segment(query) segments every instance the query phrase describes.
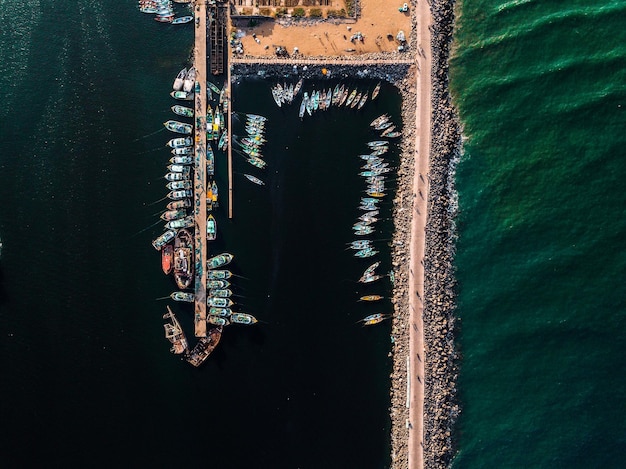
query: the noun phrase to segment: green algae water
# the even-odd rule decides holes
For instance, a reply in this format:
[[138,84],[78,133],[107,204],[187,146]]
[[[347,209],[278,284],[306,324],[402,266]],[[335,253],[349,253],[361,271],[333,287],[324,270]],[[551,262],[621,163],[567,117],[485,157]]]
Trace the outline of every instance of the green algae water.
[[459,468],[586,467],[623,468],[626,451],[626,423],[623,418],[626,405],[626,325],[624,273],[626,269],[626,56],[625,1],[520,1],[468,0],[458,7],[455,53],[452,63],[452,86],[466,136],[465,152],[457,171],[460,215],[457,262],[459,286],[459,314],[462,319],[459,346],[462,356],[459,390],[462,412],[457,428],[459,451],[453,466]]

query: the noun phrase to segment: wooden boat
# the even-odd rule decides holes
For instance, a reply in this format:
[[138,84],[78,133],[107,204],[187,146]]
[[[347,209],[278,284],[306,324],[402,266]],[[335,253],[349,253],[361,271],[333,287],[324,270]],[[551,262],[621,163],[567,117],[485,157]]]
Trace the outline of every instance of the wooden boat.
[[329,88],[326,92],[324,103],[324,109],[329,109],[331,105],[332,97],[332,90]]
[[294,97],[298,94],[302,87],[303,83],[303,78],[301,78],[294,87],[293,94]]
[[227,317],[231,315],[233,313],[232,312],[231,308],[210,307],[207,313],[208,315],[213,316]]
[[378,254],[378,251],[377,251],[372,248],[368,248],[357,251],[354,255],[355,257],[364,258],[372,257],[377,254]]
[[190,135],[192,132],[192,125],[183,123],[177,121],[169,120],[163,123],[165,127],[169,130],[173,132]]
[[187,147],[180,147],[174,148],[169,152],[174,155],[192,155],[194,150],[193,151],[193,147],[189,146]]
[[227,150],[228,142],[227,140],[228,136],[228,132],[223,132],[219,140],[218,147],[219,150],[225,151]]
[[174,181],[180,181],[187,180],[191,179],[189,174],[179,173],[165,173],[167,174],[163,177],[167,180],[171,182]]
[[170,274],[173,268],[173,252],[174,252],[172,244],[166,244],[161,251],[161,255],[162,269],[166,275]]
[[198,367],[203,363],[214,350],[219,343],[223,329],[220,325],[219,327],[211,328],[207,331],[207,337],[201,337],[196,345],[187,357],[187,361],[193,366]]
[[187,69],[183,68],[178,74],[173,84],[173,89],[174,91],[178,91],[182,90],[183,84],[184,79],[187,73]]
[[182,290],[188,288],[193,278],[193,263],[192,259],[193,243],[193,238],[187,229],[180,229],[176,236],[174,244],[174,276],[177,286]]
[[368,190],[367,195],[372,196],[370,197],[383,198],[386,194],[383,192],[373,191],[369,191]]
[[232,296],[233,292],[229,289],[213,289],[209,291],[209,296],[216,298],[228,298]]
[[168,230],[151,242],[154,248],[159,251],[168,243],[175,238],[176,232],[172,230]]
[[217,205],[219,192],[218,194],[218,188],[217,184],[215,180],[213,180],[211,186],[211,188],[207,196],[211,195],[210,196],[210,197],[212,204]]
[[390,318],[392,316],[380,313],[376,313],[368,316],[359,321],[364,325],[362,326],[374,325],[379,323],[386,319]]
[[206,152],[206,156],[207,174],[211,176],[214,175],[215,169],[215,159],[213,151],[209,141],[207,141]]
[[187,302],[191,303],[195,301],[195,296],[193,293],[177,291],[170,294],[170,298],[171,298],[175,301],[183,302]]
[[176,200],[168,203],[167,205],[167,209],[170,210],[174,210],[191,207],[191,200],[187,199],[183,199],[179,200]]
[[374,119],[369,125],[377,130],[381,129],[377,128],[378,126],[385,123],[389,121],[390,117],[388,114],[384,114]]
[[254,176],[248,174],[244,174],[245,177],[252,182],[258,185],[264,185],[264,182]]
[[168,312],[162,318],[170,321],[170,323],[164,324],[165,333],[165,337],[169,340],[172,345],[170,351],[175,354],[182,354],[188,349],[188,343],[183,330],[171,309],[168,305],[167,308]]
[[210,82],[207,81],[207,86],[215,93],[219,96],[221,94],[221,90],[214,84]]
[[232,300],[228,298],[209,297],[208,299],[207,297],[207,306],[212,307],[229,307],[233,305],[234,304]]
[[166,184],[166,187],[170,190],[187,190],[192,189],[192,182],[189,180],[180,180],[178,181],[173,181]]
[[213,215],[209,215],[207,219],[206,225],[207,233],[207,238],[210,242],[211,241],[215,240],[217,235],[217,228],[215,219]]
[[370,283],[375,281],[383,277],[382,275],[368,275],[370,276],[365,276],[360,278],[359,281],[361,283]]
[[370,226],[366,226],[356,231],[355,230],[355,235],[361,236],[366,235],[368,235],[374,232],[374,228]]
[[214,289],[218,289],[227,288],[230,286],[230,282],[226,280],[208,280],[207,283],[207,288],[211,290]]
[[368,295],[360,297],[359,301],[367,301],[369,302],[378,301],[384,298],[383,296],[379,295]]
[[354,89],[350,94],[347,99],[346,104],[345,102],[346,107],[350,107],[352,103],[355,99],[357,95],[358,90],[356,89]]
[[358,250],[365,249],[372,246],[371,245],[372,241],[370,240],[357,240],[359,241],[354,241],[348,244],[351,249]]
[[210,280],[222,280],[231,278],[232,274],[231,271],[227,270],[211,270],[207,272],[207,279]]
[[175,99],[182,100],[186,100],[190,101],[194,99],[194,94],[190,92],[180,91],[173,91],[169,94]]
[[372,93],[371,100],[373,101],[378,96],[381,86],[381,82],[378,82],[374,89]]
[[207,269],[215,269],[221,267],[230,263],[234,257],[231,253],[222,253],[211,258],[207,260]]
[[251,155],[246,160],[252,165],[261,169],[265,168],[267,164],[265,161],[258,157]]
[[192,118],[194,115],[194,110],[190,108],[180,105],[172,105],[171,108],[172,112],[180,116]]
[[395,138],[400,136],[401,134],[401,132],[397,131],[393,131],[395,132],[391,132],[386,135],[384,135],[388,138]]
[[360,110],[365,104],[368,98],[368,92],[365,92],[364,94],[357,105],[357,110]]
[[210,324],[218,326],[226,326],[230,324],[229,320],[227,318],[218,316],[213,316],[211,315],[207,317],[207,322]]
[[166,145],[172,148],[188,147],[192,145],[193,145],[193,141],[191,137],[181,137],[177,138],[174,138],[168,141]]
[[184,17],[180,17],[174,18],[171,22],[171,24],[183,24],[191,22],[194,19],[193,16],[182,16]]
[[169,221],[164,225],[168,229],[173,229],[190,228],[194,226],[195,222],[193,216],[189,216],[184,218]]
[[233,313],[231,316],[231,322],[233,323],[249,325],[257,323],[258,321],[255,317],[249,314],[243,313]]
[[338,108],[339,107],[343,106],[345,102],[346,102],[350,92],[348,87],[346,87],[343,92],[338,104]]
[[174,18],[174,17],[173,13],[172,15],[167,14],[169,15],[156,15],[154,19],[159,22],[166,23],[171,23]]

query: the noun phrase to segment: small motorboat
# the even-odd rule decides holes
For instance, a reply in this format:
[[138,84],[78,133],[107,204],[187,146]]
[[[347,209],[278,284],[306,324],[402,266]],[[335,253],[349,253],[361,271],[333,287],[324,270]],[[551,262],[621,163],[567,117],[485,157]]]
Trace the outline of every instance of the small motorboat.
[[190,147],[177,147],[172,149],[171,152],[174,155],[189,155],[193,154],[193,147],[189,146]]
[[173,252],[174,252],[172,244],[166,244],[161,251],[162,256],[162,268],[163,272],[167,275],[171,273],[173,266]]
[[183,209],[179,210],[169,210],[164,212],[160,217],[163,221],[169,221],[177,219],[184,218],[186,215],[186,211]]
[[381,82],[378,82],[374,89],[372,93],[371,100],[375,100],[378,95],[381,87]]
[[219,298],[228,298],[232,296],[233,292],[229,289],[214,289],[209,291],[209,295],[212,297]]
[[155,249],[159,251],[168,243],[175,238],[176,234],[176,232],[172,230],[168,230],[152,241],[152,244]]
[[360,297],[359,301],[367,301],[369,302],[378,301],[384,298],[383,296],[379,295],[368,295]]
[[171,24],[183,24],[191,22],[194,19],[193,16],[182,16],[184,17],[180,17],[174,18],[171,22]]
[[217,228],[215,219],[213,215],[209,215],[207,219],[206,225],[207,233],[207,238],[210,242],[211,241],[215,240],[217,235]]
[[196,80],[196,71],[195,67],[192,67],[188,72],[185,79],[183,83],[183,90],[188,93],[189,93],[193,96],[194,93],[192,93],[193,87]]
[[258,185],[264,185],[264,182],[254,176],[248,174],[244,174],[245,177],[252,182]]
[[165,226],[168,229],[175,229],[190,228],[194,226],[195,222],[192,216],[187,217],[175,220],[168,221]]
[[391,315],[381,313],[377,313],[368,316],[359,321],[360,323],[361,321],[363,326],[374,325],[379,323],[386,319],[390,319]]
[[166,196],[170,199],[175,200],[184,199],[188,199],[192,197],[194,193],[190,190],[175,190],[177,191],[172,191]]

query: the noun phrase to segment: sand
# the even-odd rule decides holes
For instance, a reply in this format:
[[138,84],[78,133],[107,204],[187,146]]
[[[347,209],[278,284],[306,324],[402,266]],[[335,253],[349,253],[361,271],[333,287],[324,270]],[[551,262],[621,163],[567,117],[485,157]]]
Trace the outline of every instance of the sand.
[[[364,53],[395,52],[399,44],[395,38],[399,31],[403,30],[408,40],[411,29],[411,12],[403,13],[397,10],[403,3],[384,0],[361,0],[361,17],[355,22],[342,22],[331,20],[323,22],[315,22],[306,19],[300,20],[287,19],[263,22],[256,27],[250,28],[247,20],[242,20],[234,27],[246,34],[241,39],[245,55],[258,56],[275,56],[275,46],[283,46],[291,55],[297,46],[300,55],[313,56],[359,55]],[[359,31],[364,36],[363,41],[350,41],[351,36]],[[261,43],[256,42],[252,36],[254,32]],[[391,34],[392,38],[388,39],[386,34]]]

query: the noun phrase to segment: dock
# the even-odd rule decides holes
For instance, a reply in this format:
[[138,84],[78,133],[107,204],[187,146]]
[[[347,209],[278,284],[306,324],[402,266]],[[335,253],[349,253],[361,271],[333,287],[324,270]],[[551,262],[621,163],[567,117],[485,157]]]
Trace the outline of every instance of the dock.
[[195,14],[198,21],[195,25],[194,67],[196,68],[196,79],[200,86],[201,92],[195,96],[195,130],[194,187],[194,215],[195,225],[194,236],[195,240],[194,247],[195,273],[194,328],[196,337],[207,337],[206,311],[207,281],[206,262],[208,250],[206,225],[207,219],[207,192],[206,145],[207,147],[206,128],[207,93],[206,91],[207,73],[207,20],[206,5],[198,1],[195,5]]

